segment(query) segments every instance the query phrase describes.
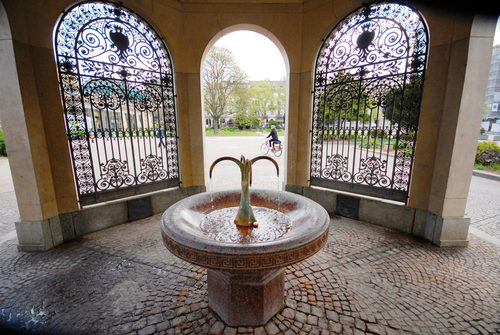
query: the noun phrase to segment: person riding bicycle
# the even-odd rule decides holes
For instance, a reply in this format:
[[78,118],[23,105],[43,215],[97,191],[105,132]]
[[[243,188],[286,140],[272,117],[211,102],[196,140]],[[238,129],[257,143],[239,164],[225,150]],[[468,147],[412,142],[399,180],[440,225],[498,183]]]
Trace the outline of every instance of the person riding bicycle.
[[271,125],[271,131],[268,136],[265,137],[267,138],[271,137],[271,139],[269,141],[269,146],[274,149],[274,144],[278,144],[278,146],[281,142],[278,138],[277,132],[275,128],[275,125]]

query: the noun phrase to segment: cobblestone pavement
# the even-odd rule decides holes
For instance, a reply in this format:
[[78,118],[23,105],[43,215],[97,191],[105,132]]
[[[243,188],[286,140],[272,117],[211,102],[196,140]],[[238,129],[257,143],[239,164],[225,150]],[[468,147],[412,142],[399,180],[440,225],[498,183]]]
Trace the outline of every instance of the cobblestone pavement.
[[500,241],[500,181],[488,179],[476,176],[472,176],[468,199],[466,209],[465,216],[471,218],[471,226],[494,237]]
[[492,334],[500,332],[500,298],[499,294],[500,248],[472,236],[468,248],[440,248],[387,229],[344,218],[332,218],[329,239],[324,249],[307,260],[287,268],[285,284],[286,296],[285,307],[263,327],[226,327],[207,306],[206,270],[182,261],[169,253],[162,243],[159,224],[160,215],[114,227],[89,235],[45,253],[19,253],[14,242],[5,242],[0,249],[0,324],[11,329],[23,329],[35,333],[60,334],[337,334]]

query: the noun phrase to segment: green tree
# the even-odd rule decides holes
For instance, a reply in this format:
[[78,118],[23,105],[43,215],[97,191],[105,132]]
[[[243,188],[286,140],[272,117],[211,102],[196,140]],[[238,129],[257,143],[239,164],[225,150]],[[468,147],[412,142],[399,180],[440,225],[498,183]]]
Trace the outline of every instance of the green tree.
[[251,99],[250,91],[247,85],[242,85],[233,91],[229,104],[229,108],[234,112],[235,116],[235,121],[239,128],[243,128],[251,125],[251,121],[249,115]]
[[214,133],[218,133],[218,125],[221,119],[226,115],[227,111],[228,103],[234,91],[246,81],[247,76],[245,72],[240,69],[235,60],[230,50],[218,47],[213,47],[208,53],[203,65],[202,74],[202,81],[205,115],[213,120],[214,129]]
[[262,119],[266,117],[268,112],[276,109],[276,100],[274,96],[273,88],[269,81],[263,81],[252,85],[251,90],[251,118],[254,124],[258,124]]
[[322,91],[318,92],[319,102],[324,105],[324,114],[325,122],[341,124],[346,121],[356,121],[365,122],[370,120],[371,112],[367,107],[372,99],[369,94],[363,91],[361,87],[362,82],[353,75],[339,72],[333,80],[329,80],[328,83]]
[[422,75],[412,75],[403,92],[403,87],[397,87],[389,91],[386,95],[386,100],[385,117],[393,123],[397,124],[408,131],[412,131],[417,128],[418,118],[420,110],[421,95],[422,89]]

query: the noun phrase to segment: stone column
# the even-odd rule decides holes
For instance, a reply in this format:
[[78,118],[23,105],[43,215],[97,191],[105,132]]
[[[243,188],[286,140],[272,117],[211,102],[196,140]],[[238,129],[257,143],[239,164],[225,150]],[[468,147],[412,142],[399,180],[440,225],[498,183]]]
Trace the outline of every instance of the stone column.
[[[431,45],[428,70],[425,87],[421,118],[416,150],[415,169],[410,192],[409,206],[417,208],[413,230],[413,234],[420,236],[440,246],[466,246],[470,219],[464,217],[477,144],[489,70],[496,18],[475,16],[472,26],[465,18],[455,20],[456,29],[451,43],[439,45]],[[464,27],[471,27],[468,32]]]
[[205,185],[204,156],[204,145],[203,132],[204,130],[201,103],[200,73],[183,73],[177,72],[176,77],[178,128],[178,132],[180,137],[179,152],[180,165],[183,187],[198,186]]
[[2,85],[0,85],[0,117],[8,152],[10,166],[21,219],[16,225],[20,250],[46,250],[62,243],[63,239],[60,224],[58,217],[53,182],[44,129],[38,99],[37,87],[32,65],[32,58],[29,46],[12,38],[5,9],[0,2],[0,73],[2,73]]

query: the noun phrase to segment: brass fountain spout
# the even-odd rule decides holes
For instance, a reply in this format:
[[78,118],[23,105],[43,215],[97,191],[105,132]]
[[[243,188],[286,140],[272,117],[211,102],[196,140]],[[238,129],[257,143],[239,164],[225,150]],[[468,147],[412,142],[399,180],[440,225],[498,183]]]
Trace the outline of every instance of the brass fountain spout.
[[251,160],[247,159],[242,155],[239,161],[232,157],[225,156],[219,158],[212,163],[209,173],[210,178],[212,178],[212,172],[215,165],[221,161],[228,160],[235,162],[239,166],[241,173],[241,194],[240,203],[237,215],[234,221],[238,226],[251,227],[258,227],[250,204],[249,187],[252,183],[252,164],[259,160],[264,159],[271,161],[275,166],[279,177],[279,168],[277,162],[273,159],[267,156],[259,156],[252,159]]

